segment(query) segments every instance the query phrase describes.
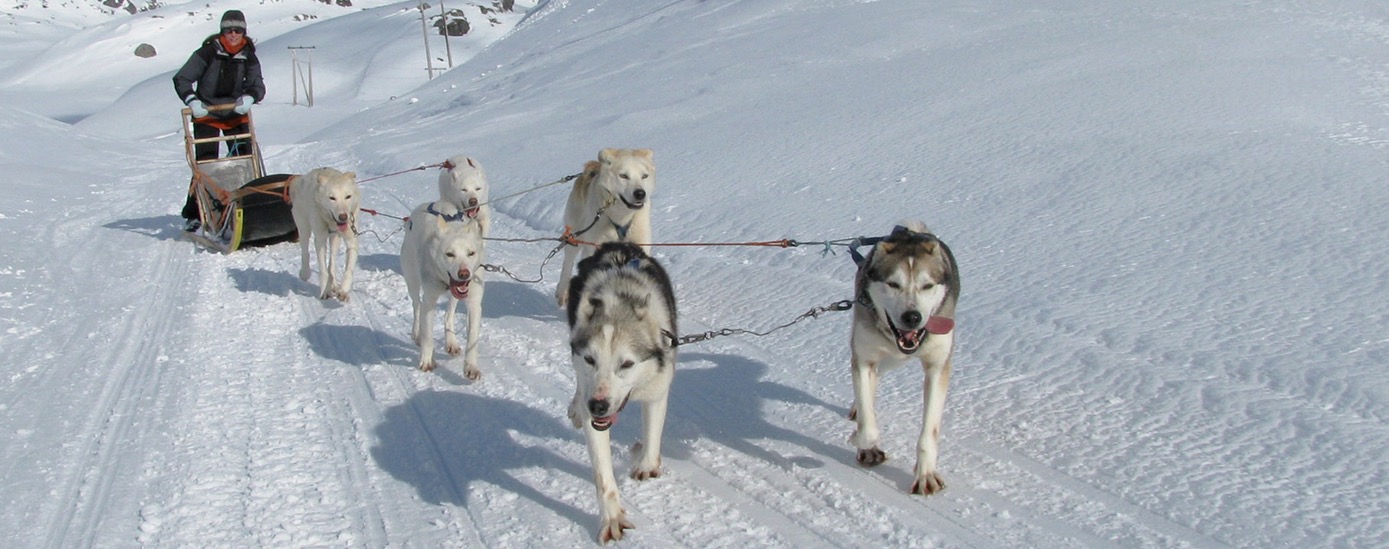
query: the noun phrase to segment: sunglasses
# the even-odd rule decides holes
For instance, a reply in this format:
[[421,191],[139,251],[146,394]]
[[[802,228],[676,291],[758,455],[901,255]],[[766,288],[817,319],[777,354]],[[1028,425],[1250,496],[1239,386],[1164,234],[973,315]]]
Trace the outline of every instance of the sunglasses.
[[230,28],[223,30],[223,34],[240,34],[244,35],[246,31],[245,29],[237,28]]

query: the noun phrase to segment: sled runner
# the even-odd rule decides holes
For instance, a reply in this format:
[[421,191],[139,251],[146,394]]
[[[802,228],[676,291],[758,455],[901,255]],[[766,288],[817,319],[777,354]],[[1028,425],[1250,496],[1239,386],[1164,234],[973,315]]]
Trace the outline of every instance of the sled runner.
[[[228,253],[250,244],[267,244],[295,239],[297,232],[288,199],[288,186],[291,174],[265,175],[264,168],[250,113],[244,115],[247,133],[198,138],[194,136],[192,111],[187,107],[181,110],[187,160],[192,172],[190,187],[199,210],[201,229],[187,234],[194,240],[208,247]],[[242,146],[223,157],[200,160],[196,158],[196,144],[229,142],[228,147],[238,140]],[[234,105],[209,106],[210,111],[229,111]]]

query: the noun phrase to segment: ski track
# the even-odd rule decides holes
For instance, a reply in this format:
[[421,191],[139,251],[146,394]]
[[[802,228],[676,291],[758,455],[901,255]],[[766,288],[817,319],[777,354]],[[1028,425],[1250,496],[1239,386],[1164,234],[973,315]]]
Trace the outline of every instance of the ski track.
[[[159,371],[154,365],[158,363],[161,342],[170,333],[175,302],[168,300],[143,300],[136,303],[129,315],[120,323],[118,332],[105,341],[116,342],[108,355],[71,357],[73,364],[109,366],[111,370],[103,377],[97,377],[104,383],[81,430],[75,464],[70,466],[56,493],[57,509],[49,521],[45,538],[51,548],[94,544],[96,529],[109,510],[107,506],[115,476],[107,473],[116,469],[125,445],[142,440],[148,431],[136,422],[142,417],[135,409],[148,400],[158,387]],[[179,267],[155,269],[151,281],[157,288],[178,279],[185,270]],[[163,265],[175,243],[165,243],[154,257],[156,265]],[[71,351],[85,354],[91,351],[82,344],[92,339],[83,337]],[[86,250],[73,257],[93,257],[92,250]],[[67,230],[93,230],[68,227]],[[68,225],[86,224],[69,222]]]

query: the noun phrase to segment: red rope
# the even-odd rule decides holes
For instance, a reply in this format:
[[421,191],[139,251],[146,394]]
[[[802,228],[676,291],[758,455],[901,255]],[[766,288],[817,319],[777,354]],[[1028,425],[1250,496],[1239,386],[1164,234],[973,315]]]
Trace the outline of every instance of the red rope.
[[435,167],[445,168],[451,164],[447,161],[442,162],[399,171],[369,178],[359,179],[357,183],[363,183],[398,175],[414,171],[420,171]]
[[403,221],[408,221],[408,217],[399,217],[387,214],[383,214],[373,209],[359,207],[359,211],[365,212],[375,216],[383,216]]
[[[792,241],[786,238],[781,240],[740,242],[676,242],[654,243],[633,243],[639,246],[666,247],[697,247],[744,246],[771,247],[789,248],[797,245]],[[566,226],[564,233],[558,238],[562,243],[575,246],[583,245],[597,247],[598,243],[581,240],[575,237],[570,226]]]

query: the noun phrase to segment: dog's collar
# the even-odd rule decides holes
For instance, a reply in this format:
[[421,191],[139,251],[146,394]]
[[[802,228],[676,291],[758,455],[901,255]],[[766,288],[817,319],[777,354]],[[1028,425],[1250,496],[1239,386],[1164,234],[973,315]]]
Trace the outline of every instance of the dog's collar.
[[607,219],[614,228],[617,233],[619,241],[627,241],[627,236],[632,224],[631,220],[625,225],[620,225],[608,217]]
[[856,265],[863,265],[867,259],[866,256],[858,252],[859,246],[874,246],[880,242],[890,237],[903,233],[912,240],[919,240],[928,241],[932,240],[939,241],[939,238],[932,233],[926,232],[918,232],[902,225],[896,225],[890,232],[888,236],[876,237],[859,237],[854,239],[849,243],[848,248],[849,253]]
[[447,215],[440,212],[434,208],[434,203],[431,202],[427,207],[426,212],[439,217],[443,219],[447,222],[460,222],[465,220],[466,216],[463,209],[452,215]]

